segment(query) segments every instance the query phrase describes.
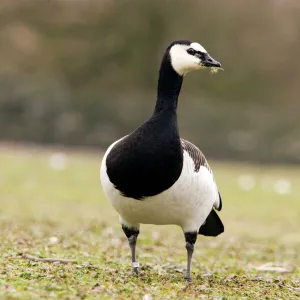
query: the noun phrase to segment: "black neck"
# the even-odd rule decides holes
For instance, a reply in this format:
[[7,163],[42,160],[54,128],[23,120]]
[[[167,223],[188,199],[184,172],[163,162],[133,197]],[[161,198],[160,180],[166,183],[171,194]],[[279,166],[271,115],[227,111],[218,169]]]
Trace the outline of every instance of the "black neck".
[[176,111],[177,107],[178,98],[181,88],[183,80],[183,76],[181,76],[175,71],[171,65],[170,59],[168,54],[165,54],[162,61],[159,73],[158,85],[157,96],[157,100],[154,114],[163,110],[169,110]]

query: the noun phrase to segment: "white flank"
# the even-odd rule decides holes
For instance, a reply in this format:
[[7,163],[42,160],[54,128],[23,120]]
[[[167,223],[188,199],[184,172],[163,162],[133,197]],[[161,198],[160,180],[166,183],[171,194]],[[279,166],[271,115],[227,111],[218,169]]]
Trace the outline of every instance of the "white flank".
[[100,175],[103,188],[105,194],[114,208],[119,212],[121,223],[130,227],[139,227],[139,224],[147,224],[164,225],[171,224],[180,226],[185,232],[198,231],[200,227],[205,221],[213,206],[219,203],[218,198],[218,192],[212,175],[206,167],[201,166],[199,172],[194,172],[195,165],[188,153],[184,151],[184,161],[182,173],[177,181],[172,187],[158,195],[147,198],[141,201],[121,196],[118,190],[115,189],[108,177],[106,171],[106,159],[107,155],[113,146],[118,141],[111,145],[105,154],[101,166]]

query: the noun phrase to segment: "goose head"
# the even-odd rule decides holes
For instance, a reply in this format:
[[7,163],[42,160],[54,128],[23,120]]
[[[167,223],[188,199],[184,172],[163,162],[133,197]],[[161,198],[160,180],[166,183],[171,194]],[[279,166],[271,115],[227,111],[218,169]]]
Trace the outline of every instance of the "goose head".
[[176,41],[171,44],[167,49],[167,53],[169,57],[171,64],[173,68],[179,75],[183,76],[190,71],[208,68],[221,68],[221,64],[210,56],[203,46],[198,43],[184,40],[185,41]]

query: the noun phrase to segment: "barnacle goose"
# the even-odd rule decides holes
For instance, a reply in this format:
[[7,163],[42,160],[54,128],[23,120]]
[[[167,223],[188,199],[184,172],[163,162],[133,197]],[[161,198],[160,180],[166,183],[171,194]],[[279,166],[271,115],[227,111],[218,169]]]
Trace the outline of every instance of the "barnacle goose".
[[143,124],[131,133],[113,143],[107,150],[102,161],[100,172],[101,183],[105,194],[111,204],[119,214],[121,226],[128,240],[131,250],[133,272],[137,274],[139,269],[139,264],[136,260],[135,250],[140,224],[174,224],[180,226],[184,233],[187,252],[187,268],[185,279],[191,281],[190,271],[191,261],[197,234],[208,236],[216,236],[224,232],[224,227],[215,210],[222,210],[222,201],[213,174],[203,153],[193,144],[179,137],[177,119],[177,103],[184,76],[188,72],[205,68],[221,68],[220,63],[213,59],[199,43],[186,40],[172,42],[166,50],[162,60],[159,75],[156,105],[152,116]]

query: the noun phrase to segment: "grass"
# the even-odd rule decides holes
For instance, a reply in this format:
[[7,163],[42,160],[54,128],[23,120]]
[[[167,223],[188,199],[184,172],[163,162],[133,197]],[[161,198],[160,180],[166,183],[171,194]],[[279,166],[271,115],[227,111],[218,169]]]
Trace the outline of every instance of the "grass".
[[[60,298],[71,299],[164,299],[298,299],[300,295],[300,233],[300,188],[299,184],[300,168],[253,166],[215,162],[211,162],[223,199],[223,209],[219,214],[225,225],[225,233],[216,238],[198,237],[192,267],[193,283],[185,289],[185,284],[183,279],[186,261],[186,254],[182,232],[179,227],[142,225],[136,252],[141,265],[141,276],[137,278],[131,276],[130,250],[118,222],[118,216],[104,198],[99,181],[99,169],[101,154],[88,152],[76,153],[68,150],[66,158],[52,155],[55,150],[34,148],[22,149],[2,147],[0,153],[0,295],[8,299]],[[76,260],[73,264],[37,262],[22,258],[21,253],[42,257],[55,257]],[[279,191],[274,191],[274,183]],[[268,270],[269,265],[275,269]]]

